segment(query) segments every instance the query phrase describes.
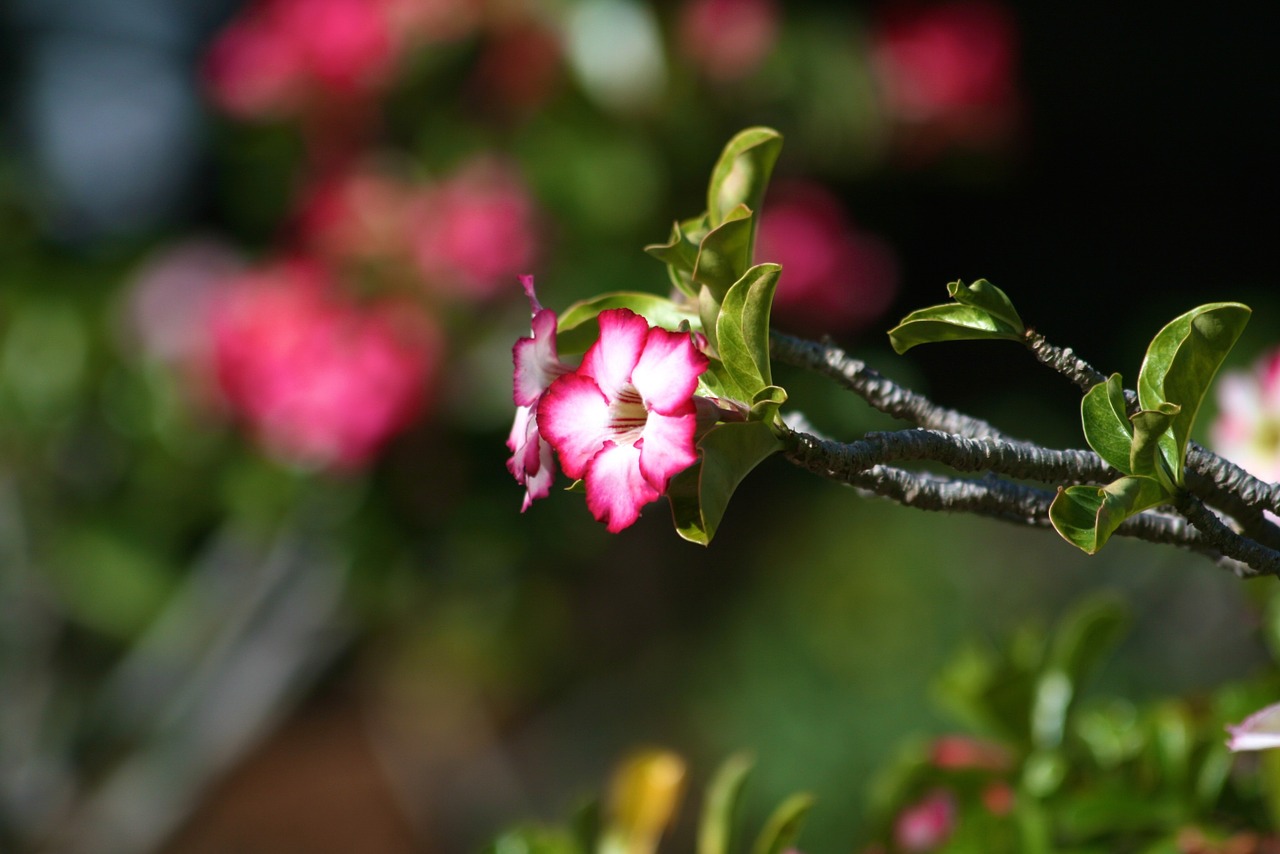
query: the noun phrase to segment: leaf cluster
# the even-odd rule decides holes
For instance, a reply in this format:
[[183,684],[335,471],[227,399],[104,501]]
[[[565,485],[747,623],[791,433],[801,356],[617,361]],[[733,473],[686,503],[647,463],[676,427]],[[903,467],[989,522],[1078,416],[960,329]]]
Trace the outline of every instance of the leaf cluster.
[[[685,770],[683,759],[666,751],[644,751],[624,760],[615,768],[608,798],[602,807],[600,799],[591,799],[579,808],[568,826],[521,826],[505,833],[486,849],[486,854],[654,854],[659,850],[664,833],[669,829],[682,792]],[[738,753],[722,763],[704,791],[694,854],[780,854],[793,849],[815,800],[808,793],[797,793],[783,800],[768,817],[747,847],[740,817],[742,796],[755,763],[748,755]]]

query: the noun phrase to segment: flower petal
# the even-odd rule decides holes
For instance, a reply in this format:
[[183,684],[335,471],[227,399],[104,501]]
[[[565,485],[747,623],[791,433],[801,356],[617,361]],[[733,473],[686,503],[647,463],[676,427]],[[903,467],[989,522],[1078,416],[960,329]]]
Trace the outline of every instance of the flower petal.
[[519,406],[517,410],[507,445],[513,452],[506,465],[517,482],[526,487],[526,492],[520,512],[527,510],[533,501],[547,496],[556,473],[553,449],[542,437],[538,429],[536,412],[525,406]]
[[574,372],[558,378],[542,396],[537,409],[537,418],[540,432],[551,444],[559,455],[561,466],[568,476],[575,479],[583,477],[591,460],[610,439],[608,403],[593,378]]
[[1260,750],[1280,747],[1280,704],[1273,704],[1262,709],[1247,718],[1238,726],[1226,726],[1231,736],[1227,743],[1230,750],[1235,751]]
[[649,325],[643,318],[626,309],[613,309],[600,312],[598,319],[600,330],[600,337],[585,354],[580,372],[595,379],[597,384],[609,401],[615,401],[623,387],[631,381],[632,372],[639,360],[649,332]]
[[529,274],[518,275],[518,279],[526,295],[530,302],[532,313],[536,315],[544,309],[537,298],[534,287],[534,276]]
[[665,492],[671,477],[687,468],[697,460],[694,439],[697,422],[696,414],[690,402],[686,400],[687,413],[673,416],[650,412],[640,440],[636,445],[641,448],[639,463],[641,471],[647,482],[659,493]]
[[705,355],[696,351],[688,333],[676,333],[657,327],[650,329],[641,355],[631,375],[632,382],[650,410],[669,414],[689,401],[697,386],[698,378],[708,367],[709,361]]
[[532,337],[518,339],[513,348],[514,374],[513,399],[518,406],[535,406],[539,395],[547,389],[555,378],[569,370],[558,358],[556,342],[557,315],[549,309],[544,309],[535,314],[532,321]]
[[605,523],[609,532],[617,533],[635,522],[643,506],[657,499],[660,495],[646,480],[640,471],[640,450],[634,446],[609,443],[591,460],[586,476],[586,494],[588,507],[596,519]]

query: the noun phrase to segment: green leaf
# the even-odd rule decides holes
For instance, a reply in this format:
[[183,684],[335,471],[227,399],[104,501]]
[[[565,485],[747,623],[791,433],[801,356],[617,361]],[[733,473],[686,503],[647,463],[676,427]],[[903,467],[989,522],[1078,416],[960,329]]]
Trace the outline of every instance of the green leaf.
[[695,283],[707,286],[718,303],[722,302],[731,286],[738,281],[751,265],[751,245],[753,230],[755,226],[752,211],[744,205],[740,205],[728,213],[724,220],[704,236],[699,246],[692,275]]
[[729,141],[712,170],[708,188],[707,209],[710,224],[714,227],[724,221],[730,212],[740,205],[745,205],[752,211],[759,210],[774,165],[782,147],[782,136],[775,130],[765,127],[753,127],[740,132]]
[[683,322],[688,322],[693,330],[701,329],[701,320],[689,309],[678,305],[668,298],[644,292],[613,292],[575,303],[559,316],[556,347],[561,355],[570,355],[583,352],[598,338],[599,330],[596,318],[601,311],[618,308],[626,308],[645,318],[650,324],[673,330],[678,329]]
[[752,848],[752,854],[781,854],[792,847],[802,828],[804,821],[814,804],[814,798],[806,793],[798,793],[785,800],[774,812],[767,821]]
[[1106,462],[1114,468],[1126,474],[1133,474],[1130,461],[1133,442],[1133,426],[1128,418],[1123,386],[1120,374],[1116,373],[1110,376],[1106,382],[1095,385],[1084,396],[1081,406],[1083,429],[1087,443]]
[[1048,659],[1049,667],[1063,672],[1076,686],[1085,681],[1106,656],[1116,647],[1130,623],[1130,611],[1123,601],[1114,597],[1107,596],[1087,600],[1075,607],[1060,620],[1053,634]]
[[722,764],[708,786],[698,829],[697,854],[730,854],[734,820],[741,801],[743,788],[755,762],[747,754],[735,754]]
[[720,300],[715,297],[710,288],[704,285],[699,290],[697,304],[699,319],[711,349],[715,352],[719,352],[719,343],[716,329],[721,309]]
[[1050,521],[1061,536],[1088,554],[1095,554],[1105,543],[1124,520],[1144,510],[1167,502],[1171,496],[1162,484],[1154,478],[1134,475],[1122,478],[1105,487],[1079,485],[1060,489],[1049,509]]
[[774,422],[780,408],[788,398],[787,392],[779,386],[770,385],[760,390],[753,398],[750,409],[749,420],[770,423]]
[[712,540],[734,491],[747,474],[766,458],[783,447],[768,424],[760,421],[723,423],[710,430],[699,443],[700,459],[694,465],[672,478],[668,490],[676,530],[681,537],[689,541],[706,545]]
[[1134,433],[1130,459],[1130,471],[1135,474],[1154,478],[1161,484],[1168,494],[1172,495],[1175,490],[1172,474],[1162,454],[1160,445],[1180,411],[1180,407],[1171,403],[1164,403],[1154,410],[1143,410],[1136,413],[1130,418]]
[[951,297],[959,303],[982,310],[992,318],[1017,332],[1020,336],[1025,333],[1025,325],[1009,299],[1003,291],[984,279],[980,279],[968,286],[959,280],[948,284],[948,291]]
[[571,835],[559,829],[536,827],[516,828],[505,833],[484,849],[485,854],[587,854],[579,848]]
[[900,355],[918,344],[957,340],[1007,340],[1022,341],[1023,331],[992,315],[984,309],[973,306],[953,303],[934,306],[911,312],[893,329],[888,332],[893,349]]
[[1139,373],[1137,391],[1142,408],[1153,410],[1166,401],[1182,408],[1173,419],[1168,436],[1161,439],[1161,448],[1179,486],[1183,483],[1186,447],[1201,403],[1222,363],[1241,333],[1252,312],[1248,307],[1238,303],[1215,303],[1198,307],[1174,319],[1157,334],[1149,346]]
[[1114,648],[1128,622],[1128,611],[1115,599],[1099,599],[1083,603],[1061,620],[1054,633],[1044,667],[1037,680],[1032,713],[1031,730],[1037,746],[1044,748],[1057,748],[1062,742],[1069,714],[1083,682],[1106,654]]
[[729,290],[724,299],[716,324],[718,352],[721,360],[730,375],[743,393],[738,399],[747,402],[752,400],[758,391],[772,383],[769,356],[769,319],[771,305],[781,268],[775,264],[762,264],[751,268]]
[[709,228],[706,216],[673,223],[671,236],[667,244],[652,244],[645,247],[645,252],[665,263],[673,286],[690,297],[696,298],[698,287],[693,281],[693,271],[696,264],[700,243]]

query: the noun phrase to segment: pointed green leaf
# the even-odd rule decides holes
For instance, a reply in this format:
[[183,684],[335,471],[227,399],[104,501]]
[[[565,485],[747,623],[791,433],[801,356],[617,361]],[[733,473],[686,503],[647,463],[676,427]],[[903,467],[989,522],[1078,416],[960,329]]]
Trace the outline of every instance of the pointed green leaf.
[[669,277],[674,287],[691,297],[697,297],[697,286],[693,281],[693,272],[696,262],[700,242],[709,229],[705,215],[701,217],[674,223],[669,241],[665,244],[652,244],[645,247],[646,252],[667,265]]
[[980,279],[969,285],[958,280],[948,284],[949,295],[959,303],[981,309],[994,319],[1004,324],[1021,335],[1025,333],[1025,325],[1009,299],[1003,291],[984,279]]
[[733,493],[748,473],[767,457],[783,448],[768,424],[760,421],[723,423],[710,430],[699,443],[700,459],[694,465],[672,478],[667,491],[677,532],[685,540],[705,545],[712,540]]
[[1061,536],[1088,554],[1095,554],[1105,543],[1124,520],[1144,510],[1167,502],[1171,497],[1161,483],[1154,478],[1142,476],[1127,476],[1105,487],[1078,485],[1060,489],[1049,509],[1050,521]]
[[772,383],[769,357],[769,319],[771,306],[781,268],[775,264],[762,264],[751,268],[732,286],[726,295],[716,322],[717,344],[720,359],[734,380],[746,394],[739,399],[750,402],[759,390]]
[[734,820],[741,801],[743,788],[755,762],[747,754],[735,754],[722,764],[708,786],[698,829],[697,854],[730,854]]
[[1155,409],[1165,401],[1180,406],[1181,410],[1173,419],[1168,437],[1161,439],[1161,447],[1178,484],[1183,484],[1186,447],[1202,400],[1222,363],[1246,325],[1252,310],[1240,303],[1215,303],[1198,307],[1174,319],[1155,336],[1148,348],[1138,378],[1138,400],[1144,409]]
[[1124,391],[1120,374],[1116,373],[1110,376],[1106,382],[1095,385],[1084,396],[1081,406],[1083,429],[1087,443],[1105,461],[1114,468],[1126,474],[1131,474],[1130,461],[1133,436],[1133,427],[1127,415]]
[[745,205],[752,211],[759,210],[774,165],[782,147],[782,136],[775,130],[765,127],[753,127],[740,132],[728,142],[712,171],[708,189],[707,210],[711,225],[716,226],[723,222],[729,213],[740,205]]
[[792,847],[802,828],[804,821],[814,804],[814,798],[806,793],[799,793],[788,798],[777,808],[767,821],[752,848],[752,854],[782,854]]
[[1136,413],[1130,419],[1134,433],[1131,449],[1129,470],[1134,474],[1152,477],[1161,483],[1168,494],[1174,493],[1175,486],[1172,475],[1162,453],[1160,444],[1180,410],[1179,405],[1164,403],[1154,410],[1143,410]]
[[751,267],[751,243],[754,226],[752,211],[744,205],[740,205],[727,214],[724,220],[704,236],[699,246],[692,275],[695,283],[709,287],[717,301],[722,301],[730,287]]
[[599,331],[596,319],[601,311],[617,308],[626,308],[643,317],[652,325],[674,330],[678,329],[683,322],[688,322],[693,330],[701,330],[701,321],[690,309],[679,305],[665,297],[643,292],[613,292],[575,303],[559,316],[557,334],[557,349],[562,356],[584,352],[598,337]]
[[997,339],[1022,341],[1023,331],[992,315],[984,309],[973,306],[953,303],[929,307],[911,312],[893,329],[888,332],[894,351],[901,354],[919,344],[945,341],[962,340]]

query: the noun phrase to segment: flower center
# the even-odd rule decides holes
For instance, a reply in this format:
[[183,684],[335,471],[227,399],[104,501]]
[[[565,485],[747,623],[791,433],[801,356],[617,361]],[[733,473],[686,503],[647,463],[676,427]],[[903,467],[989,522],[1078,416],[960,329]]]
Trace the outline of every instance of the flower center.
[[634,445],[641,437],[648,413],[641,396],[632,385],[628,384],[621,389],[616,398],[609,406],[609,416],[608,429],[612,435],[614,441],[620,445]]

